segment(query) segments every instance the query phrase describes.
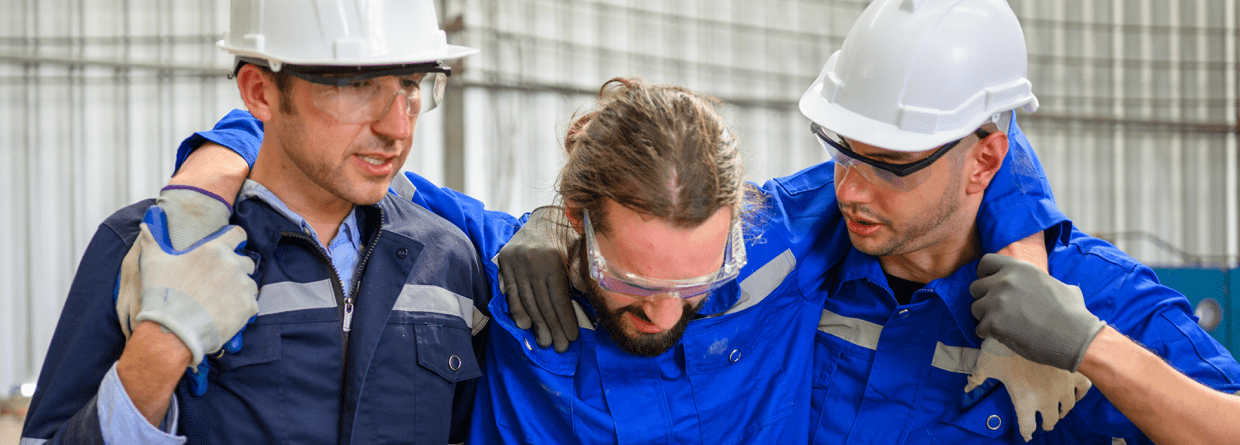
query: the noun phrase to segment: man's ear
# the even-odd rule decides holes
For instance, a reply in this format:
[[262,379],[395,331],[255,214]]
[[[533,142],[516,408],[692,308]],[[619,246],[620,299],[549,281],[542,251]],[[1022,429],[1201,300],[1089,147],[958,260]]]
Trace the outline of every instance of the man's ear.
[[582,215],[580,207],[566,201],[563,206],[563,208],[566,217],[569,222],[578,235],[584,235],[584,222],[580,215]]
[[237,72],[236,81],[243,101],[252,115],[260,121],[266,122],[270,120],[280,105],[280,96],[278,87],[275,83],[274,74],[251,64],[246,64]]
[[966,193],[972,194],[983,193],[1001,167],[1009,149],[1008,140],[1005,132],[994,132],[978,142],[970,154],[972,158],[971,168],[967,177]]

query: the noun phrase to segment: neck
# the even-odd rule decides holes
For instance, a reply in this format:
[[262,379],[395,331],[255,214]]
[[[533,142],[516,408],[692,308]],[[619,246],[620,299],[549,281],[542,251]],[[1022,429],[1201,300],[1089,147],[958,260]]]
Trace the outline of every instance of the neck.
[[353,204],[320,187],[289,159],[283,156],[281,148],[265,139],[250,175],[251,179],[261,184],[273,193],[293,212],[303,217],[314,230],[323,246],[327,246],[335,236],[343,220],[353,208]]
[[936,243],[908,253],[877,257],[880,265],[885,273],[908,280],[921,283],[928,283],[936,279],[947,277],[966,264],[979,258],[982,254],[975,220],[971,221],[965,230],[956,231]]

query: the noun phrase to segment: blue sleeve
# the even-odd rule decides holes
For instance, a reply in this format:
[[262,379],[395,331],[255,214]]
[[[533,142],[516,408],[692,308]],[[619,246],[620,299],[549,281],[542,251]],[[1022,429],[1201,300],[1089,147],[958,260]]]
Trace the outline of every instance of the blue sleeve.
[[104,443],[95,401],[105,376],[120,356],[126,341],[119,325],[113,295],[121,262],[137,235],[142,212],[155,201],[147,200],[118,211],[100,226],[86,249],[72,284],[40,373],[35,393],[29,407],[22,437],[69,443]]
[[[1116,330],[1163,358],[1173,367],[1201,384],[1229,394],[1240,390],[1240,365],[1225,348],[1199,326],[1186,297],[1174,290],[1160,284],[1154,272],[1109,244],[1073,229],[1069,236],[1072,241],[1068,246],[1061,244],[1051,256],[1050,268],[1055,277],[1065,283],[1079,286],[1086,299],[1088,309]],[[1092,432],[1101,436],[1126,438],[1129,444],[1152,443],[1136,427],[1094,387],[1064,419],[1077,429]]]
[[209,131],[197,132],[184,140],[178,147],[174,172],[178,170],[192,152],[207,141],[213,142],[232,150],[245,159],[248,165],[252,168],[256,160],[263,137],[263,124],[247,111],[238,109],[234,109],[226,115]]
[[[1056,206],[1049,182],[1041,165],[1029,142],[1013,118],[1008,129],[1009,150],[1003,164],[988,187],[979,211],[977,221],[983,251],[991,253],[1038,232],[1062,225],[1061,233],[1067,233],[1070,223],[1065,215]],[[1047,240],[1047,245],[1054,246],[1054,240]]]

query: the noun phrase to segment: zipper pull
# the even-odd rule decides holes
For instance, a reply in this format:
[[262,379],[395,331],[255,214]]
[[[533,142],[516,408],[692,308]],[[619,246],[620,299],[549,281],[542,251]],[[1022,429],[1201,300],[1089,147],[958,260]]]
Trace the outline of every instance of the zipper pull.
[[344,309],[343,332],[351,332],[351,324],[354,308],[351,296],[344,299]]

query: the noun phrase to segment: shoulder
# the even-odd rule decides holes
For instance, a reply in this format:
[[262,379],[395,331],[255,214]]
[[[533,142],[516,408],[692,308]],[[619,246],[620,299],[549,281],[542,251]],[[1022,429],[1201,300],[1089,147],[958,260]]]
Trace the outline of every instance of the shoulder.
[[790,175],[772,179],[761,187],[776,199],[813,199],[825,193],[834,199],[834,162],[824,162],[809,167]]
[[472,253],[474,250],[470,241],[460,229],[444,218],[429,210],[393,194],[388,193],[377,205],[383,209],[385,230],[419,241],[428,247],[437,246],[451,250],[464,250]]
[[147,209],[156,203],[154,199],[146,199],[122,208],[108,216],[100,225],[97,236],[105,234],[113,234],[126,245],[131,245],[137,237],[140,230],[140,225]]

